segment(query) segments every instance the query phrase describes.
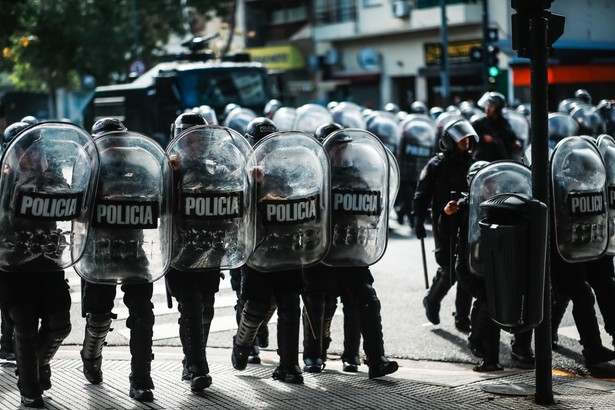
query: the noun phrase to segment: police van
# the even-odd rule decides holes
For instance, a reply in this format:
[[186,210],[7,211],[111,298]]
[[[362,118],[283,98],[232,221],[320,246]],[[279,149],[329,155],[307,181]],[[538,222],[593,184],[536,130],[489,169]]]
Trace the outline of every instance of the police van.
[[231,102],[261,114],[265,105],[272,97],[271,89],[266,69],[259,63],[249,62],[249,54],[238,54],[222,59],[215,59],[211,53],[181,54],[172,61],[161,62],[130,83],[97,87],[93,96],[84,111],[84,128],[89,130],[98,119],[105,117],[113,117],[119,119],[130,130],[150,136],[165,146],[169,139],[170,126],[178,115],[186,110],[203,105],[208,105],[216,111],[217,118],[221,119],[225,106]]

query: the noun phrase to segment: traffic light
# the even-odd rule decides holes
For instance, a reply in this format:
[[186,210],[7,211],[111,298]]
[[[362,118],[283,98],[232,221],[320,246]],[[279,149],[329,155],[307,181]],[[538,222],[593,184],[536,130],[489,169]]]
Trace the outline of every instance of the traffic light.
[[487,59],[487,69],[488,79],[489,83],[494,84],[496,81],[500,71],[499,68],[499,61],[498,54],[500,50],[496,45],[492,44],[488,44],[487,47],[486,57]]

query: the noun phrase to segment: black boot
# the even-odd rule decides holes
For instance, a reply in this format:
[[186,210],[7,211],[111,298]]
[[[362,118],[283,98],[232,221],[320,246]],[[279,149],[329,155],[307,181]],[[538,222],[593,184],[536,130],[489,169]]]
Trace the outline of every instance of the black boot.
[[431,323],[436,325],[440,323],[440,319],[439,315],[441,302],[444,297],[450,289],[451,285],[450,273],[447,267],[439,267],[437,273],[427,294],[423,300],[423,305],[425,308],[426,316]]
[[323,344],[324,322],[325,302],[323,293],[313,294],[304,295],[304,306],[302,314],[303,324],[303,356],[304,366],[303,370],[309,373],[319,373],[324,369],[323,354]]
[[521,333],[516,333],[513,338],[511,344],[512,349],[511,352],[511,357],[516,366],[523,369],[531,369],[535,368],[535,357],[531,345],[533,331],[529,330]]
[[480,308],[478,312],[479,318],[485,325],[484,329],[483,360],[472,370],[479,372],[485,372],[500,371],[504,369],[499,362],[499,355],[500,351],[499,347],[500,339],[500,329],[490,318],[486,305],[480,303]]
[[202,391],[211,385],[213,379],[209,375],[209,368],[206,359],[206,338],[205,333],[209,333],[210,320],[205,325],[205,317],[203,313],[203,306],[199,303],[191,303],[187,306],[184,302],[178,307],[181,315],[179,321],[180,333],[180,337],[184,354],[182,379],[190,381],[191,391],[196,392]]
[[342,299],[343,305],[344,349],[342,355],[343,371],[352,373],[357,372],[361,363],[359,350],[361,342],[361,329],[359,319],[358,309],[354,296],[343,295]]
[[233,348],[231,358],[233,367],[237,370],[244,370],[247,366],[249,358],[258,330],[267,314],[269,307],[249,300],[245,303],[238,328],[237,333],[233,338]]
[[131,312],[126,324],[130,331],[131,372],[129,378],[130,383],[129,396],[139,401],[147,402],[151,402],[155,399],[153,393],[154,385],[151,376],[151,362],[153,358],[152,349],[152,343],[154,319],[153,310],[142,310],[139,312]]
[[471,331],[468,337],[468,347],[474,357],[484,358],[484,342],[487,332],[487,327],[490,323],[486,322],[491,320],[488,316],[486,317],[480,313],[480,302],[477,298],[474,303],[471,312]]
[[51,387],[51,374],[50,361],[55,355],[61,344],[70,333],[71,329],[70,316],[68,310],[43,319],[38,336],[39,377],[43,390],[49,390]]
[[83,347],[81,351],[81,356],[83,364],[83,371],[84,375],[89,382],[93,384],[99,384],[103,381],[102,364],[102,352],[108,332],[111,331],[111,325],[113,316],[111,313],[101,314],[88,313],[86,316],[86,322],[85,337],[83,343]]
[[457,282],[455,304],[456,310],[454,314],[455,322],[455,326],[457,330],[465,334],[469,334],[471,330],[471,323],[470,314],[472,303],[472,295]]
[[40,383],[39,372],[39,364],[37,350],[38,319],[34,314],[33,309],[29,309],[26,305],[13,308],[10,313],[11,318],[14,323],[15,351],[17,362],[16,374],[18,375],[18,386],[21,397],[21,403],[26,407],[32,407],[39,408],[44,406],[44,401],[42,397],[43,390]]
[[0,359],[11,361],[15,361],[14,345],[13,330],[13,325],[12,321],[3,308],[1,311],[0,309],[1,319],[0,344]]
[[384,344],[380,312],[381,308],[380,302],[372,286],[367,284],[360,290],[361,294],[357,295],[359,320],[361,331],[364,341],[364,348],[367,358],[367,363],[369,368],[368,375],[370,379],[381,377],[398,371],[398,363],[394,361],[390,361],[386,358],[384,350]]
[[278,352],[280,359],[279,365],[275,370],[273,374],[273,379],[288,383],[297,384],[302,384],[303,380],[302,371],[298,364],[299,348],[299,336],[300,320],[301,314],[299,304],[299,294],[291,291],[275,295],[278,306],[278,323],[277,330]]

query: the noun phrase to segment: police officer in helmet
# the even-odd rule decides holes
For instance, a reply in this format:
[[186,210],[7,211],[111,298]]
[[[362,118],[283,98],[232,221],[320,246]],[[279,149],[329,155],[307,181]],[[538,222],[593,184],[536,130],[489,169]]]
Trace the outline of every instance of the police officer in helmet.
[[[414,197],[413,210],[416,237],[420,239],[426,238],[425,222],[427,211],[431,208],[432,231],[435,244],[435,257],[439,267],[427,294],[423,300],[428,320],[434,324],[440,324],[440,303],[456,280],[451,262],[452,236],[454,220],[444,213],[444,208],[448,202],[462,192],[469,191],[466,175],[470,166],[473,161],[470,154],[471,143],[479,138],[468,121],[460,117],[448,123],[444,128],[440,143],[442,151],[431,158],[421,172]],[[463,287],[457,285],[456,298],[455,326],[462,332],[468,333],[470,329],[470,321],[469,317],[472,297]]]
[[[129,396],[139,401],[150,402],[154,399],[153,393],[154,385],[150,375],[153,355],[152,350],[152,341],[154,320],[153,305],[151,301],[153,293],[153,283],[127,283],[120,285],[124,295],[123,301],[130,312],[126,324],[130,331],[131,370]],[[116,294],[117,286],[113,285],[84,281],[82,289],[82,301],[86,322],[81,354],[84,376],[92,384],[99,384],[103,382],[102,361],[102,353],[107,335],[111,328],[112,319],[118,318],[112,311]],[[104,118],[99,120],[92,126],[91,135],[95,140],[111,132],[126,132],[127,129],[122,122],[114,118]],[[103,183],[113,184],[115,178],[111,173],[106,177],[104,168],[99,177],[99,190]]]

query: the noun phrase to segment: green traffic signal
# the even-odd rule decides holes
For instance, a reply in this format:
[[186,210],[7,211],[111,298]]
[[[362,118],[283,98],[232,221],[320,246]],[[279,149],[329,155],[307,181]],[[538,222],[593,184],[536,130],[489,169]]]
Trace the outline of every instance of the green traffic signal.
[[490,66],[488,70],[489,75],[492,77],[496,77],[499,73],[499,68],[496,66]]

